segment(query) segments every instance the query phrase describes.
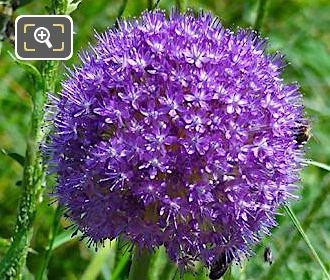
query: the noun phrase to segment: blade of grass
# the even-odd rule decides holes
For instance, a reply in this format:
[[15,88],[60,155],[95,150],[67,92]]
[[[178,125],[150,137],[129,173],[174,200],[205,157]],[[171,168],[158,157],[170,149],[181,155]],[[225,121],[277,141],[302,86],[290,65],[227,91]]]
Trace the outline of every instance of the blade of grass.
[[291,206],[285,205],[284,208],[296,228],[305,242],[309,248],[312,254],[322,269],[326,277],[330,280],[330,276],[324,264],[317,253],[312,244],[310,240],[305,232],[302,227],[299,221],[294,213],[290,207]]
[[160,247],[155,253],[152,258],[149,271],[149,279],[156,280],[161,279],[160,276],[164,269],[167,261],[167,256],[164,247]]
[[131,253],[128,249],[122,256],[119,261],[114,270],[109,280],[115,280],[120,279],[120,276],[122,272],[130,260],[131,258]]
[[141,249],[136,245],[134,248],[134,250],[132,258],[132,263],[130,269],[129,276],[129,280],[134,280],[141,279],[147,280],[149,269],[150,264],[153,253],[148,251],[147,249]]
[[[313,201],[311,206],[301,224],[301,228],[306,232],[314,220],[318,212],[321,208],[330,193],[330,173],[324,179],[321,185],[319,194]],[[287,262],[293,251],[296,247],[301,238],[300,234],[295,234],[288,240],[285,247],[280,252],[276,258],[274,262],[267,272],[266,271],[264,275],[260,278],[265,280],[272,279],[279,270],[282,265]]]
[[114,270],[116,258],[117,252],[117,243],[115,240],[114,243],[110,250],[110,255],[109,253],[108,261],[103,264],[102,269],[102,274],[104,279],[109,279]]
[[50,259],[53,248],[54,243],[60,224],[60,219],[62,214],[62,210],[60,206],[57,206],[54,215],[53,223],[49,233],[49,244],[44,258],[40,267],[40,269],[36,278],[37,280],[41,280],[44,279],[44,275]]
[[305,161],[305,163],[318,167],[325,170],[330,171],[330,166],[326,164],[315,161],[310,160],[306,160],[308,161]]
[[93,280],[97,278],[102,269],[102,267],[109,257],[113,252],[112,251],[114,247],[114,241],[111,242],[106,242],[105,246],[100,249],[94,256],[84,272],[81,278],[79,279],[84,280]]

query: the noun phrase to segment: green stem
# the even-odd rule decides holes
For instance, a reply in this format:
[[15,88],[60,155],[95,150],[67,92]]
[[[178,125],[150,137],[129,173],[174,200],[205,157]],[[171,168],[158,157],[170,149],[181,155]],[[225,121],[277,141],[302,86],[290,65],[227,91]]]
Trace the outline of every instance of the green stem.
[[35,215],[37,202],[39,199],[41,193],[43,177],[43,166],[41,162],[41,155],[39,149],[39,143],[43,137],[41,128],[43,121],[43,110],[45,99],[42,85],[40,88],[36,88],[36,91],[32,98],[33,100],[33,108],[31,122],[30,135],[27,144],[22,184],[23,190],[20,201],[17,219],[12,242],[10,247],[1,261],[0,266],[0,279],[20,279],[22,270],[24,266],[30,237],[32,233],[32,225]]
[[147,280],[148,278],[148,273],[149,265],[151,260],[152,254],[145,249],[139,249],[138,246],[135,246],[133,256],[132,262],[129,275],[129,280]]
[[316,260],[320,266],[328,280],[330,280],[330,276],[324,264],[314,248],[308,236],[303,229],[303,228],[300,223],[296,216],[292,210],[289,206],[285,206],[285,209],[287,213],[293,222],[296,228],[305,242],[309,248],[313,256]]
[[[321,187],[321,189],[317,197],[313,201],[311,206],[307,214],[301,224],[300,228],[306,232],[310,226],[315,217],[330,193],[330,176],[327,176],[324,182]],[[284,248],[279,254],[270,268],[265,275],[263,275],[262,279],[272,279],[279,270],[282,265],[287,262],[293,251],[297,246],[298,243],[301,239],[301,235],[295,234],[286,244]],[[316,253],[314,249],[312,249],[313,256]],[[325,272],[326,276],[329,273]],[[319,259],[319,257],[316,258]]]
[[330,166],[326,164],[319,162],[310,160],[306,160],[305,163],[318,167],[327,171],[330,171]]
[[55,211],[54,216],[53,224],[49,234],[49,244],[46,253],[44,257],[38,273],[38,276],[35,278],[38,280],[42,280],[44,275],[44,273],[48,265],[51,255],[51,253],[53,249],[53,245],[59,229],[60,224],[60,220],[62,213],[63,212],[61,207],[58,205]]
[[254,27],[254,28],[256,31],[260,31],[263,24],[264,19],[266,14],[266,11],[268,0],[259,0],[257,13],[255,22]]
[[[36,83],[34,91],[32,95],[33,106],[32,111],[30,131],[26,150],[22,184],[22,192],[20,200],[16,224],[11,244],[8,250],[0,262],[0,279],[6,280],[9,279],[21,279],[23,269],[25,266],[27,253],[32,233],[32,227],[36,212],[37,205],[42,193],[45,174],[45,167],[42,163],[41,153],[39,146],[44,137],[44,133],[42,129],[44,122],[44,107],[47,97],[47,92],[54,92],[58,63],[57,61],[45,61],[41,66],[40,70],[43,79],[40,83]],[[64,14],[66,11],[67,0],[52,0],[52,7],[55,14]]]

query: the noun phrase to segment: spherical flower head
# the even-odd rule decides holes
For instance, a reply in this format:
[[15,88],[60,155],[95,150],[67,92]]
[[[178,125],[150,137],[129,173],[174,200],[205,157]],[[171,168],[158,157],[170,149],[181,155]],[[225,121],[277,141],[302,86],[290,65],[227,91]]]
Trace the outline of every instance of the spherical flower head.
[[55,125],[52,135],[51,156],[58,175],[58,183],[54,192],[60,203],[67,208],[67,215],[90,240],[97,243],[120,236],[149,250],[164,245],[170,258],[184,269],[197,259],[210,266],[221,255],[226,254],[227,258],[239,260],[243,256],[249,255],[251,246],[276,223],[274,216],[278,207],[294,195],[302,155],[301,146],[295,139],[298,127],[305,122],[301,97],[297,85],[286,85],[281,77],[283,62],[280,54],[268,55],[265,51],[267,43],[251,30],[239,30],[235,33],[221,26],[218,20],[209,14],[173,13],[168,19],[162,11],[144,12],[139,19],[120,21],[118,29],[110,29],[101,35],[96,35],[98,44],[80,56],[82,64],[72,70],[64,82],[60,98],[52,100],[56,110],[53,120]]

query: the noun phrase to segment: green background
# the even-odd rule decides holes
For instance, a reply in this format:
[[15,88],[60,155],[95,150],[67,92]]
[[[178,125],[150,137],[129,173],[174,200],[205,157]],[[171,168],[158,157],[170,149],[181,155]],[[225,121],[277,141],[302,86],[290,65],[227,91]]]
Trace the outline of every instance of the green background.
[[[272,51],[279,50],[285,55],[289,64],[282,75],[287,82],[299,81],[305,101],[306,112],[311,121],[313,129],[313,136],[306,147],[306,158],[330,165],[330,0],[270,0],[262,31],[262,35],[269,38]],[[227,275],[228,279],[259,279],[267,274],[270,266],[263,261],[263,250],[268,244],[272,249],[275,263],[279,257],[282,262],[272,279],[323,279],[322,271],[314,260],[306,244],[302,240],[294,243],[297,233],[289,218],[284,215],[278,217],[279,227],[273,230],[273,235],[264,239],[255,249],[256,254],[241,264],[233,266],[231,276]],[[24,71],[14,63],[7,51],[13,52],[13,47],[8,43],[3,43],[0,60],[0,148],[24,155],[28,131],[31,107],[29,92],[32,82]],[[125,249],[118,243],[96,252],[75,238],[70,240],[70,232],[62,229],[70,223],[63,218],[59,235],[48,268],[48,279],[110,279],[114,267],[118,267],[119,263],[124,264],[118,279],[124,279],[130,262],[125,262]],[[311,241],[329,271],[330,267],[330,197],[325,197],[329,192],[330,176],[328,172],[316,167],[310,166],[303,170],[299,201],[293,202],[293,209],[304,226]],[[87,46],[89,42],[95,42],[93,35],[94,29],[100,32],[113,25],[122,5],[122,1],[84,0],[79,7],[72,15],[74,23],[74,54],[71,60],[62,64],[58,79],[62,80],[65,64],[70,65],[78,61],[77,51]],[[0,152],[0,259],[4,252],[14,227],[18,202],[21,190],[18,182],[22,179],[22,166]],[[197,11],[203,9],[219,16],[224,26],[235,29],[239,26],[247,28],[253,26],[257,12],[258,0],[188,0],[184,5]],[[31,279],[36,274],[43,259],[48,242],[48,236],[54,217],[54,206],[49,206],[48,188],[44,195],[42,201],[39,205],[24,278]],[[149,279],[164,279],[160,275],[165,270],[172,271],[167,263],[162,249],[152,261],[153,272]],[[13,17],[23,14],[46,14],[47,1],[34,1],[20,8],[14,13]],[[128,17],[138,16],[149,5],[147,0],[128,0],[123,16]],[[184,279],[207,279],[207,270],[198,267],[196,276],[188,272]],[[160,0],[159,7],[168,11],[175,5],[175,1]],[[311,216],[310,207],[314,207]]]

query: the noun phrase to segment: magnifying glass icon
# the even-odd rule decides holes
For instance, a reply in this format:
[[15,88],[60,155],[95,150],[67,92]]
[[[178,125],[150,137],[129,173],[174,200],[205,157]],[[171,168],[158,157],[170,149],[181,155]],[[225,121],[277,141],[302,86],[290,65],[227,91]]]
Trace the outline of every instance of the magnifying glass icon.
[[50,37],[50,33],[48,29],[44,27],[38,27],[34,32],[34,39],[39,43],[44,43],[46,44],[48,48],[52,48],[52,45],[49,39]]

